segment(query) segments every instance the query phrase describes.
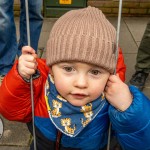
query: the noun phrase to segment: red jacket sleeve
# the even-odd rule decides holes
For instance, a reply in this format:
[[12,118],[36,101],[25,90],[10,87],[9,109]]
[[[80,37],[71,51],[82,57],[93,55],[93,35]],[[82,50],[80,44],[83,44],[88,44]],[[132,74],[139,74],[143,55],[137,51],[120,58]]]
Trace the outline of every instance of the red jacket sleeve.
[[123,54],[121,48],[119,48],[118,57],[117,66],[116,67],[116,71],[119,75],[120,79],[123,81],[125,81],[125,78],[126,66],[124,62],[124,59]]
[[[28,122],[30,121],[32,116],[31,113],[31,100],[30,87],[30,83],[25,82],[18,73],[17,66],[18,62],[16,62],[13,67],[10,71],[5,77],[2,85],[0,88],[0,112],[3,116],[9,120],[13,120],[17,121]],[[39,95],[42,91],[40,90],[44,89],[40,87],[43,86],[44,87],[47,76],[49,70],[48,69],[45,64],[45,61],[38,59],[38,67],[40,71],[40,77],[34,80],[33,79],[34,101],[35,107],[38,100]]]

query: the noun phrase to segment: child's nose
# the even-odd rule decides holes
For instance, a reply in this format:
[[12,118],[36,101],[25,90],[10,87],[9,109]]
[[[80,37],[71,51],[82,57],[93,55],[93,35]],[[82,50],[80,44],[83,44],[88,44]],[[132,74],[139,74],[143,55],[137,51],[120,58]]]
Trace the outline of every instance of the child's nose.
[[79,88],[86,88],[88,86],[88,82],[86,77],[84,75],[80,75],[76,78],[75,82],[75,86]]

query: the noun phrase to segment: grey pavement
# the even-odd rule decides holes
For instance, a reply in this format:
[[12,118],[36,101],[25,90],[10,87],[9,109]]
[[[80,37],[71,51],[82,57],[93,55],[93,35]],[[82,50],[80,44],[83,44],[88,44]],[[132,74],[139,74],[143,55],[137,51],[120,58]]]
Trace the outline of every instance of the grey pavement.
[[[122,17],[120,35],[119,44],[120,42],[120,47],[122,48],[127,68],[126,75],[126,83],[128,83],[128,82],[135,70],[134,71],[134,67],[136,60],[137,50],[144,32],[147,23],[150,18],[150,17]],[[25,124],[11,121],[6,121],[8,120],[3,119],[4,123],[4,132],[3,136],[0,140],[0,150],[29,150],[29,146],[32,138]],[[41,34],[39,43],[39,47],[43,47],[46,48],[46,43],[52,26],[57,19],[51,18],[45,18]],[[150,99],[150,75],[147,80],[146,85],[143,91]],[[116,27],[117,23],[117,17],[109,17],[110,22]],[[17,18],[14,20],[16,21],[17,33],[17,37],[19,37],[19,22],[18,24],[19,19]],[[41,56],[45,58],[45,55]]]

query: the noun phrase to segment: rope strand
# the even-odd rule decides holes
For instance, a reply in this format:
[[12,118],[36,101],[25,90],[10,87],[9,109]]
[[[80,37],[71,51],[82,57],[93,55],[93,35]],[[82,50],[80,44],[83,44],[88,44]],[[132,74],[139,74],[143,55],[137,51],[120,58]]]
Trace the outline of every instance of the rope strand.
[[[122,6],[122,0],[120,0],[119,3],[118,19],[117,28],[116,43],[116,51],[115,49],[116,55],[116,60],[115,58],[116,62],[115,65],[116,63],[116,67],[114,71],[114,74],[116,74],[117,67],[118,55],[119,42],[120,28],[121,20]],[[108,139],[107,146],[107,150],[110,150],[110,145],[111,131],[111,123],[110,123],[108,131]]]
[[[33,88],[33,84],[32,75],[30,78],[30,84],[31,98],[32,113],[32,125],[33,131],[34,145],[34,150],[36,150],[36,141],[35,128],[34,121],[35,123],[34,119],[34,115],[35,117],[34,112],[34,103]],[[26,19],[27,33],[27,38],[28,44],[30,47],[30,34],[29,19],[29,15],[28,4],[28,0],[25,0],[26,15]]]

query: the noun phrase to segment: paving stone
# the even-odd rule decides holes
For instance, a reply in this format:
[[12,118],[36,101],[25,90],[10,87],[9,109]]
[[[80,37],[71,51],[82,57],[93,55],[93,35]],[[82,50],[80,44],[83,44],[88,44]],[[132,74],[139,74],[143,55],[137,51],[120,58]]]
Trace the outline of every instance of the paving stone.
[[15,17],[15,23],[16,29],[17,41],[19,41],[20,34],[19,29],[19,18],[17,17]]
[[141,41],[141,39],[144,33],[147,23],[149,20],[149,18],[147,17],[139,17],[141,18],[137,17],[125,17],[124,20],[128,28],[130,33],[132,33],[133,39],[133,40],[137,41]]
[[25,123],[21,123],[13,121],[9,121],[5,119],[2,117],[4,124],[4,130],[2,138],[0,140],[0,145],[10,145],[14,146],[12,145],[25,146],[29,146],[30,138],[31,136],[29,132]]
[[39,47],[42,47],[46,48],[47,42],[49,35],[50,32],[45,31],[41,33],[39,41]]
[[54,24],[57,20],[57,18],[48,18],[44,19],[44,20],[41,33],[39,41],[39,45],[38,43],[39,47],[43,47],[46,48],[47,41],[51,30]]
[[126,66],[126,83],[128,83],[128,82],[131,78],[133,74],[135,71],[134,66],[136,62],[136,54],[126,54],[125,52],[124,57],[124,58]]
[[[124,20],[124,18],[122,18],[120,28],[119,41],[119,45],[122,49],[124,54],[125,53],[137,53],[137,45],[133,39],[132,34],[130,33]],[[118,25],[117,18],[118,17],[110,17],[112,18],[108,18],[112,24],[113,24],[116,29],[117,29],[117,23]]]
[[0,150],[29,150],[29,147],[25,147],[11,146],[0,146]]
[[42,32],[50,32],[51,29],[54,24],[57,20],[57,18],[44,18],[44,20],[42,28]]

